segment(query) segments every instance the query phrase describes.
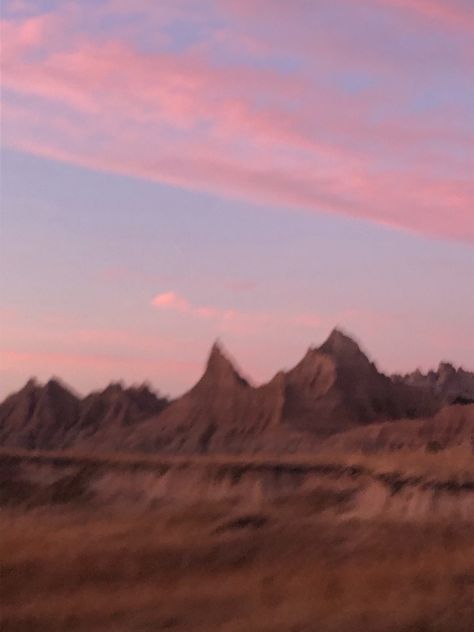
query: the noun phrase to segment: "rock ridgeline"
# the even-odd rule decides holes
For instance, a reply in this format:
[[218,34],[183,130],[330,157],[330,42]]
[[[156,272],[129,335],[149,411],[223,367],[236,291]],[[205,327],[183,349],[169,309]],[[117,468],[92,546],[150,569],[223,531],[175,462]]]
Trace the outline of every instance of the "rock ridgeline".
[[[300,450],[319,448],[330,437],[360,432],[381,423],[391,428],[397,420],[426,420],[437,414],[447,403],[469,403],[474,396],[474,374],[443,364],[437,372],[391,377],[382,374],[350,337],[336,328],[319,348],[310,348],[301,361],[289,371],[277,373],[269,383],[256,387],[243,378],[219,343],[215,343],[211,350],[203,376],[191,390],[171,402],[152,392],[148,386],[126,388],[120,384],[112,384],[104,390],[81,399],[57,380],[51,380],[43,387],[32,380],[22,389],[0,404],[0,446],[12,448],[54,450],[72,448],[77,450],[182,453],[188,454]],[[357,433],[348,443],[360,442]],[[462,433],[468,432],[463,421]],[[452,436],[446,429],[443,435]]]
[[161,412],[169,404],[167,400],[156,395],[147,385],[125,388],[121,383],[112,383],[104,391],[91,393],[82,400],[57,379],[51,379],[44,385],[38,384],[35,380],[31,380],[19,391],[9,396],[0,405],[0,445],[5,447],[50,450],[84,446],[89,449],[92,444],[112,448],[119,447],[121,436],[135,425],[144,419]]
[[450,362],[441,362],[437,370],[432,370],[425,374],[418,370],[412,373],[401,376],[393,376],[394,381],[405,384],[422,388],[441,398],[445,402],[455,404],[474,404],[474,373],[466,371],[462,368],[455,368]]

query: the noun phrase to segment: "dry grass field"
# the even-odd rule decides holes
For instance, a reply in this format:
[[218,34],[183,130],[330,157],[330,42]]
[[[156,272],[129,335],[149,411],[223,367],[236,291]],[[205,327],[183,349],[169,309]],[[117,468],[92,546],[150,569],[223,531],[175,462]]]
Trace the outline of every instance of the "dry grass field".
[[[474,532],[471,511],[459,511],[473,500],[473,456],[461,450],[436,454],[343,455],[218,457],[189,458],[181,457],[94,456],[59,453],[4,453],[0,461],[3,506],[0,513],[0,629],[4,632],[151,632],[161,630],[186,632],[471,632],[474,628]],[[156,496],[152,502],[150,492],[164,476],[176,476],[181,485],[203,490],[203,496]],[[299,478],[301,469],[312,468],[315,485],[277,495],[275,488],[281,475]],[[265,480],[271,474],[270,495],[256,502],[246,502],[246,477]],[[213,490],[225,471],[227,493],[219,498],[204,496],[209,475]],[[375,490],[384,488],[385,499],[375,513],[363,511]]]
[[474,622],[474,535],[470,525],[451,522],[441,524],[346,520],[340,521],[319,512],[321,499],[308,499],[306,505],[276,502],[254,514],[242,514],[224,502],[203,504],[182,509],[164,506],[161,510],[133,511],[91,511],[88,507],[40,508],[32,510],[6,509],[0,519],[0,556],[2,567],[2,593],[1,626],[2,632],[107,631],[151,631],[155,630],[249,632],[471,632]]

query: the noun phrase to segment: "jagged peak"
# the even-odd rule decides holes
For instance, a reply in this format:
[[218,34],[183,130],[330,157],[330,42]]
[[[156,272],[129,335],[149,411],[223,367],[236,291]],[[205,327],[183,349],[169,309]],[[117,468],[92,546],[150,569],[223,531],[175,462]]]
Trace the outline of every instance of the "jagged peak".
[[154,389],[151,383],[147,381],[139,383],[134,383],[127,387],[126,388],[125,390],[129,391],[138,392],[143,392],[152,393],[156,394]]
[[1,405],[3,402],[14,398],[36,396],[43,389],[43,385],[38,382],[37,378],[31,377],[19,390],[8,393],[4,400],[0,402]]
[[27,391],[31,391],[36,389],[40,387],[40,385],[37,379],[38,378],[32,377],[26,383],[22,390]]
[[213,366],[217,366],[222,367],[227,366],[235,370],[233,363],[229,355],[225,349],[220,339],[216,339],[212,345],[208,358],[207,364],[207,368],[212,368]]
[[213,343],[210,351],[209,358],[212,358],[214,356],[218,357],[221,356],[226,356],[227,354],[221,341],[218,337]]
[[122,393],[126,390],[122,381],[114,381],[116,382],[111,382],[102,392],[102,394],[109,394]]
[[44,386],[44,389],[52,391],[53,390],[68,390],[67,388],[62,382],[59,378],[53,376],[48,380]]
[[230,356],[219,339],[217,339],[212,346],[209,354],[205,372],[203,377],[210,376],[220,376],[231,375],[239,381],[239,382],[247,384],[248,382],[241,375]]
[[437,370],[438,374],[444,373],[445,374],[450,373],[448,374],[453,374],[457,372],[457,370],[451,362],[445,361],[440,361],[439,365]]
[[65,394],[74,398],[78,400],[82,398],[72,389],[60,379],[53,375],[46,383],[43,388],[42,392],[48,395],[53,396]]
[[339,328],[335,327],[332,331],[324,343],[319,347],[318,351],[332,355],[359,354],[364,355],[357,342]]
[[346,345],[355,346],[359,347],[356,342],[345,332],[339,327],[333,328],[328,337],[322,346]]

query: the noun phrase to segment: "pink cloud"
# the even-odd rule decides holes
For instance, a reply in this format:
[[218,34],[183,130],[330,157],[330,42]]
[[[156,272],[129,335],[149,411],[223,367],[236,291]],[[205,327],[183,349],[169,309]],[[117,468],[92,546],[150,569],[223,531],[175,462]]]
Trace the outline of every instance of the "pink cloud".
[[[66,44],[61,36],[52,48],[50,30],[63,22],[57,15],[50,21],[7,21],[3,83],[6,94],[4,110],[5,143],[14,148],[99,170],[110,171],[285,207],[300,208],[313,212],[332,212],[373,221],[383,225],[444,237],[474,241],[473,195],[468,154],[473,134],[462,126],[463,114],[444,107],[442,114],[380,116],[388,97],[403,106],[407,96],[394,90],[370,90],[366,95],[347,97],[331,85],[314,86],[304,73],[289,75],[267,67],[217,64],[204,50],[171,53],[164,51],[140,52],[125,41],[110,37],[101,43],[77,33]],[[372,0],[381,4],[436,13],[463,11],[463,4],[448,5],[440,0]],[[327,70],[339,71],[335,61],[330,61]]]
[[3,360],[10,369],[20,367],[25,364],[29,364],[29,370],[41,369],[41,373],[45,370],[56,372],[69,367],[76,369],[82,367],[96,369],[106,368],[111,369],[120,369],[128,364],[140,365],[148,370],[152,369],[157,370],[181,371],[185,368],[194,369],[199,366],[200,362],[182,362],[176,359],[159,360],[154,358],[135,358],[118,354],[90,353],[69,353],[57,351],[32,351],[28,352],[12,349],[4,349],[2,353]]
[[[471,0],[337,0],[342,9],[353,4],[359,5],[368,4],[373,6],[375,11],[381,7],[387,6],[392,8],[417,14],[423,17],[440,21],[443,25],[456,26],[464,30],[474,28],[474,9]],[[275,0],[226,0],[226,4],[232,11],[245,17],[254,19],[260,15],[268,16],[268,11],[273,9],[273,13],[285,20],[285,24],[293,19],[296,13],[304,14],[306,7],[298,1],[290,4],[280,3],[276,6]],[[324,6],[324,0],[313,0],[313,6]]]
[[205,319],[215,319],[221,317],[221,312],[215,308],[207,306],[197,306],[192,304],[185,298],[173,291],[169,291],[156,295],[152,300],[152,305],[159,310],[173,310],[193,316]]
[[16,55],[20,55],[45,43],[47,36],[55,30],[55,19],[50,16],[39,15],[41,16],[32,17],[19,21],[10,21],[3,19],[0,20],[0,29],[3,41],[2,52],[4,61],[8,61],[9,57]]
[[469,0],[428,0],[374,0],[376,3],[383,4],[399,9],[412,11],[428,18],[438,20],[443,24],[447,24],[464,29],[474,30],[474,8]]
[[232,308],[220,308],[209,306],[195,305],[174,291],[170,291],[157,295],[151,302],[152,306],[159,310],[172,310],[183,313],[192,318],[209,320],[217,333],[231,333],[241,335],[246,335],[263,331],[268,327],[289,326],[310,329],[317,329],[324,323],[319,315],[308,313],[295,313],[263,311],[245,311]]
[[188,301],[174,292],[170,291],[165,293],[157,294],[152,301],[153,306],[159,309],[167,309],[176,310],[182,312],[187,312],[191,310],[191,307]]
[[195,308],[194,312],[197,316],[208,319],[217,317],[219,313],[215,308],[209,307],[197,307],[199,308]]
[[178,340],[156,331],[144,331],[139,328],[121,326],[88,326],[79,314],[48,312],[38,313],[33,322],[29,313],[16,308],[2,308],[0,312],[0,348],[15,348],[18,352],[22,349],[32,350],[55,349],[67,355],[84,354],[91,356],[95,354],[105,356],[129,358],[134,357],[138,358],[153,354],[161,357],[185,350],[185,345]]

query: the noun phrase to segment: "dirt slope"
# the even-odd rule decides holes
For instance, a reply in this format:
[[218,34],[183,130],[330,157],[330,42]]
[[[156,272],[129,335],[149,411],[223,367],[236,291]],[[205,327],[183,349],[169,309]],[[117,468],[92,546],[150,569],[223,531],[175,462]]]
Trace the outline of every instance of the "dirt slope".
[[432,418],[415,420],[404,420],[388,423],[373,424],[337,434],[325,441],[322,449],[331,449],[342,450],[351,452],[360,450],[368,452],[394,450],[420,449],[432,451],[449,448],[460,445],[474,446],[474,405],[454,405],[445,407]]

